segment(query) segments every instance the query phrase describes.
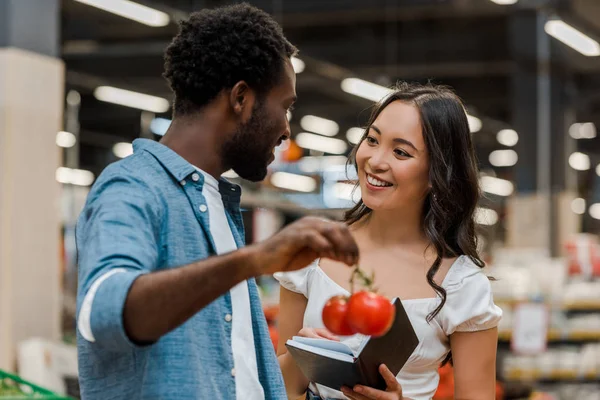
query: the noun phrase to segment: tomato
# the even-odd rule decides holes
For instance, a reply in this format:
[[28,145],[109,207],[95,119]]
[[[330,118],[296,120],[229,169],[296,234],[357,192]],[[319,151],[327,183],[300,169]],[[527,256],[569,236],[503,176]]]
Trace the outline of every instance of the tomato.
[[355,333],[351,328],[347,322],[348,300],[346,296],[333,296],[326,304],[323,309],[322,314],[323,323],[328,330],[334,334],[345,336],[351,335]]
[[277,351],[278,342],[279,338],[278,329],[271,325],[268,326],[269,334],[270,338],[276,351]]
[[279,305],[274,305],[270,306],[267,306],[263,307],[263,311],[265,315],[265,317],[268,323],[272,323],[276,322],[278,316],[279,310]]
[[362,334],[376,337],[384,335],[390,329],[395,317],[395,310],[394,306],[386,297],[367,291],[360,291],[352,295],[348,302],[348,307],[347,322],[354,331]]

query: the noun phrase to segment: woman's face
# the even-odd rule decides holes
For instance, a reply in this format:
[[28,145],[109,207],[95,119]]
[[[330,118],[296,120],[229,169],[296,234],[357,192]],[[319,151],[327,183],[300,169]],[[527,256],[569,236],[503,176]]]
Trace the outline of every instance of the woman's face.
[[418,109],[414,105],[400,101],[394,101],[382,110],[367,132],[367,136],[361,143],[356,154],[356,159],[362,198],[365,205],[373,210],[390,210],[404,208],[413,208],[417,205],[421,206],[429,189],[429,157],[424,141],[420,116]]

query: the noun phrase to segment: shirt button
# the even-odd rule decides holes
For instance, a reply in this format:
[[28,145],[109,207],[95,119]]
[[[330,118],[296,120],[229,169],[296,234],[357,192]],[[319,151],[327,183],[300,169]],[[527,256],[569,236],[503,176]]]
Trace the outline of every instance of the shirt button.
[[179,183],[183,186],[187,183],[185,182],[187,181],[183,180]]
[[227,322],[231,322],[232,320],[232,315],[230,314],[226,314],[225,317],[225,321]]
[[236,373],[236,371],[234,367],[231,371],[231,376],[234,377],[235,377]]
[[207,206],[204,204],[203,204],[199,206],[199,210],[202,212],[206,212],[207,210]]
[[195,182],[199,181],[199,177],[200,178],[198,174],[197,173],[193,173],[195,174],[192,174],[192,180]]

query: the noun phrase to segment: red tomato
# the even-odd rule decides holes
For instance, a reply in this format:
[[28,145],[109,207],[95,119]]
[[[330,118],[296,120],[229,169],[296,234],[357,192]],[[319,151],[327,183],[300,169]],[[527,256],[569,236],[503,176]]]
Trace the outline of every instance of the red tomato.
[[269,325],[268,327],[269,333],[270,338],[276,351],[277,351],[278,342],[279,338],[278,331],[274,326]]
[[263,308],[264,313],[266,319],[268,323],[272,323],[276,322],[278,316],[279,310],[279,305],[273,305],[271,306],[267,306]]
[[504,397],[504,390],[500,382],[496,382],[496,395],[495,399],[498,400],[502,400]]
[[348,312],[347,321],[351,328],[356,332],[375,337],[384,335],[390,329],[395,317],[395,310],[394,305],[385,297],[371,292],[361,291],[353,294],[348,302]]
[[355,333],[348,324],[347,320],[348,300],[345,296],[333,296],[326,304],[323,309],[322,314],[323,323],[328,330],[334,334],[345,336],[351,335]]

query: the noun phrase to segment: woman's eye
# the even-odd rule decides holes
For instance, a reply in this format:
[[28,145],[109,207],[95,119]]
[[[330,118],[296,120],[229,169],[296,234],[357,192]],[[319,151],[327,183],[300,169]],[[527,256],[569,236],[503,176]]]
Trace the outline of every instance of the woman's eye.
[[403,150],[397,149],[396,148],[395,153],[397,156],[406,157],[412,157],[412,156]]

